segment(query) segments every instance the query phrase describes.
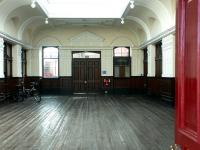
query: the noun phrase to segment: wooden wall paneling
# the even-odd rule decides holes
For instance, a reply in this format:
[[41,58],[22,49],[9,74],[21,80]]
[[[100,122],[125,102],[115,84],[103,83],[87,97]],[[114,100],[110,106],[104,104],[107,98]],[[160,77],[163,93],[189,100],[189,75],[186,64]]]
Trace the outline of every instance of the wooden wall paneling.
[[139,76],[137,77],[132,77],[131,80],[131,94],[138,93],[144,93],[145,86],[144,88],[145,81],[145,78],[147,77]]
[[161,97],[163,100],[170,101],[174,101],[175,95],[175,79],[173,78],[161,78],[160,81],[160,91]]
[[148,86],[147,87],[147,94],[150,95],[156,96],[160,96],[160,78],[154,77],[148,77],[147,82]]
[[[175,86],[175,82],[174,78],[158,78],[154,77],[150,78],[150,77],[147,78],[143,76],[140,76],[128,78],[115,78],[112,76],[101,76],[100,87],[99,92],[103,93],[106,89],[109,93],[124,94],[147,93],[149,94],[147,95],[157,96],[161,96],[162,99],[170,101],[174,100]],[[60,77],[56,79],[42,79],[41,86],[42,92],[45,94],[63,94],[61,95],[71,94],[75,91],[73,91],[73,86],[72,81],[73,83],[72,77],[68,76],[64,76],[66,77]],[[25,80],[25,85],[29,85],[30,82],[39,80],[39,77],[26,77]],[[104,88],[103,81],[105,79],[110,79],[110,87],[107,89]],[[145,90],[145,80],[147,80],[148,84],[148,88],[149,89]]]
[[127,94],[131,93],[131,89],[130,91],[131,87],[131,78],[114,78],[113,81],[113,90],[115,94],[119,94],[123,93]]
[[73,88],[72,83],[72,77],[60,77],[60,94],[63,94],[64,95],[73,93],[73,89],[72,91]]

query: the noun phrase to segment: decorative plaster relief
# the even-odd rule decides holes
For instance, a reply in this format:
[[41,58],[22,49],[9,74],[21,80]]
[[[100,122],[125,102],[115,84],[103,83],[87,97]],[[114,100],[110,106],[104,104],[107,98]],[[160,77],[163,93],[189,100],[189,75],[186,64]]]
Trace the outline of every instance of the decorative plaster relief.
[[93,33],[86,31],[87,32],[83,32],[78,35],[71,38],[70,41],[70,45],[73,46],[103,46],[103,44],[105,39]]

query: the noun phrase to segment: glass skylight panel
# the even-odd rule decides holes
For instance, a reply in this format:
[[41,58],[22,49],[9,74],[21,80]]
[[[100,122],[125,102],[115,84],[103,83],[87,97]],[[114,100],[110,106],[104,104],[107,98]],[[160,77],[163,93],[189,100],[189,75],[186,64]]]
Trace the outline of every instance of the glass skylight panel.
[[51,18],[121,18],[128,5],[130,1],[131,0],[37,0],[38,3],[50,19]]

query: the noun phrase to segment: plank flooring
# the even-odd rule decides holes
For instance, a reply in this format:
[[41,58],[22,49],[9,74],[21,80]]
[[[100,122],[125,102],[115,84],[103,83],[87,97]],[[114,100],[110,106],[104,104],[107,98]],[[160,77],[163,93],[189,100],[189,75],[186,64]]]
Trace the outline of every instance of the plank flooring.
[[105,96],[94,95],[90,96],[49,96],[43,97],[41,103],[35,103],[32,99],[28,99],[23,102],[0,106],[0,150],[168,150],[170,145],[173,144],[174,138],[174,109],[170,106],[164,105],[148,99],[142,96]]

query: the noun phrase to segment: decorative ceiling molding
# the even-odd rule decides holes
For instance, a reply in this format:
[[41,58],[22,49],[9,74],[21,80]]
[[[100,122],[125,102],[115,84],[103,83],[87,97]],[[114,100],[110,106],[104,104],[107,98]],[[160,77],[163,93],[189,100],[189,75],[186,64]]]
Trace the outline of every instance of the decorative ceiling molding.
[[149,29],[145,22],[142,20],[136,17],[131,16],[127,16],[126,19],[134,21],[140,25],[141,25],[144,30],[146,34],[147,39],[149,40],[151,38],[151,34]]
[[17,35],[18,39],[22,40],[22,37],[23,33],[28,25],[34,21],[41,19],[39,20],[41,20],[44,18],[41,16],[34,16],[30,18],[23,22],[18,31]]
[[103,44],[105,40],[105,39],[93,33],[87,31],[80,33],[80,34],[73,37],[69,39],[70,43],[71,46],[75,45],[84,46],[99,46],[103,45]]
[[[173,25],[173,23],[172,16],[171,16],[169,11],[163,3],[158,0],[137,0],[135,1],[136,5],[137,5],[145,7],[151,10],[157,17],[161,24],[162,28],[163,32],[164,31],[169,28],[169,27]],[[169,22],[167,23],[166,24],[166,19]]]
[[11,36],[7,34],[0,31],[0,37],[1,37],[5,40],[12,42],[11,43],[20,45],[25,48],[30,49],[33,47],[29,44],[15,38],[14,38]]
[[161,40],[163,40],[161,39],[171,34],[174,34],[176,30],[175,26],[163,32],[151,39],[143,43],[139,46],[141,48],[139,49],[144,49],[146,47],[151,44],[153,44]]

